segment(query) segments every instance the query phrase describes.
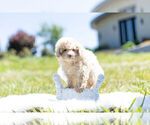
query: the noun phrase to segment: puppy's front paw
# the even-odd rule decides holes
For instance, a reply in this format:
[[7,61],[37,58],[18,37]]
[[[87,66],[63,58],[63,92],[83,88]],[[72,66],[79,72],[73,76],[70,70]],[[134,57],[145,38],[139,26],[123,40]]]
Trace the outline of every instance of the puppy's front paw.
[[82,84],[80,88],[85,89],[87,86],[87,84]]
[[79,93],[83,92],[84,88],[75,87],[75,91],[78,93]]
[[68,84],[66,88],[73,88],[72,84]]

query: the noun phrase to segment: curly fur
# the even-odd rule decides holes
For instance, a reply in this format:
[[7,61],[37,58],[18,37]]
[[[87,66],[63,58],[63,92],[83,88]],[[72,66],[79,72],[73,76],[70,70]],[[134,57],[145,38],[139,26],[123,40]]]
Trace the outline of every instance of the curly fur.
[[[80,93],[81,92],[86,88],[92,89],[95,85],[98,75],[103,72],[96,58],[96,57],[91,51],[87,50],[80,45],[75,39],[66,37],[64,37],[59,40],[58,41],[55,47],[55,54],[59,62],[62,72],[66,77],[68,85],[67,87],[70,88],[75,88],[76,91]],[[61,76],[63,75],[61,74],[60,74]]]

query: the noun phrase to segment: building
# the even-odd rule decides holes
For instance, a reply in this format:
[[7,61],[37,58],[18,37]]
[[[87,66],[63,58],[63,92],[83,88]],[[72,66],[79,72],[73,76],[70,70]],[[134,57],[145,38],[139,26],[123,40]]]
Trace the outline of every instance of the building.
[[93,12],[150,12],[150,0],[104,0],[104,1],[96,6],[93,10]]
[[[112,8],[114,7],[114,12],[120,10],[126,10],[127,12],[113,13],[104,13],[100,15],[91,21],[92,28],[97,29],[99,42],[101,46],[106,46],[110,48],[118,48],[122,45],[126,43],[127,41],[131,41],[135,42],[137,41],[141,42],[144,40],[150,39],[150,13],[126,13],[129,12],[129,10],[122,6],[117,4],[116,8],[114,6],[114,2],[121,1],[131,1],[129,0],[107,0],[105,1],[94,9],[96,11],[106,11],[107,9],[106,5],[108,5],[108,10],[109,8],[109,6],[113,5]],[[131,7],[130,10],[135,11],[139,10],[139,8],[134,4],[128,3],[128,6],[125,6],[129,8],[129,6]],[[123,5],[127,5],[127,3]],[[136,0],[132,0],[134,1]],[[138,0],[140,1],[142,0]],[[118,9],[117,7],[118,5]]]

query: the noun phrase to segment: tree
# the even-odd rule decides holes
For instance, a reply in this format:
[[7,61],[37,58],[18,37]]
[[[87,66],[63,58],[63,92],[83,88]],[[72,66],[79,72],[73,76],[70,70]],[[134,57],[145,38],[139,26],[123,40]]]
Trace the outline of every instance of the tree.
[[55,45],[58,40],[58,39],[62,37],[63,29],[60,27],[56,25],[49,26],[48,24],[44,23],[41,28],[41,29],[38,33],[39,36],[44,38],[44,43],[43,44],[45,49],[47,45],[50,45],[51,49],[52,47],[52,51],[53,53],[55,49]]
[[[9,42],[8,50],[10,51],[11,50],[15,50],[17,55],[25,55],[25,52],[27,52],[27,48],[28,50],[28,54],[30,51],[33,55],[34,54],[36,53],[36,49],[34,43],[35,45],[35,37],[33,35],[29,35],[23,31],[18,31],[16,34],[10,37]],[[22,54],[23,52],[24,54]]]

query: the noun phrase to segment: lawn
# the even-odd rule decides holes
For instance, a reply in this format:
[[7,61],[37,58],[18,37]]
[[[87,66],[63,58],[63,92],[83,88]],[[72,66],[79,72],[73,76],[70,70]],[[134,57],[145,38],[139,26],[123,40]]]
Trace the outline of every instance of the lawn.
[[[31,57],[21,58],[13,56],[8,56],[0,60],[0,97],[2,97],[14,94],[20,95],[18,94],[39,93],[47,93],[54,94],[56,93],[55,89],[55,85],[52,79],[52,77],[57,71],[58,66],[59,66],[57,61],[55,57],[40,57],[42,58],[35,57]],[[119,55],[107,54],[96,54],[99,61],[104,70],[105,74],[105,79],[100,89],[101,94],[102,93],[108,93],[116,91],[127,91],[145,93],[150,94],[150,53],[148,54],[143,53],[139,54],[133,54],[130,53],[126,54]]]

